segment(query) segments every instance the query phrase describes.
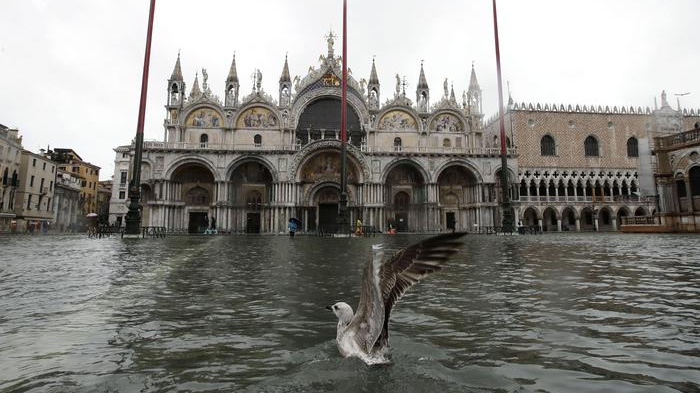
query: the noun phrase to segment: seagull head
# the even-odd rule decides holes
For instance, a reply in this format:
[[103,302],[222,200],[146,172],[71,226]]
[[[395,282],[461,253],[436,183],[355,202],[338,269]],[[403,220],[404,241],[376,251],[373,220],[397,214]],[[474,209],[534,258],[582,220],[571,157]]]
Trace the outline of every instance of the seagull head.
[[326,307],[326,309],[331,310],[338,317],[339,321],[345,323],[349,323],[353,316],[353,311],[350,305],[344,302],[338,302],[334,304]]

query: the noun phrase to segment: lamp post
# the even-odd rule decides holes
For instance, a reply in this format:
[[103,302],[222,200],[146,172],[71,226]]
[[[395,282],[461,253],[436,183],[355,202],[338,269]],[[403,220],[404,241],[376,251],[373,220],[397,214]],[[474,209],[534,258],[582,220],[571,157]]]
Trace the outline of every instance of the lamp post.
[[132,174],[132,178],[129,189],[129,197],[130,201],[125,219],[126,225],[126,233],[132,235],[138,235],[141,231],[141,214],[139,210],[140,192],[140,183],[141,165],[143,146],[143,136],[145,117],[150,57],[151,43],[155,4],[155,0],[151,0],[150,5],[148,25],[142,81],[139,112],[135,142],[135,150]]
[[341,150],[340,197],[339,201],[337,223],[339,227],[339,232],[344,233],[349,230],[349,224],[347,206],[348,202],[347,187],[347,111],[346,109],[347,103],[347,24],[346,19],[347,9],[346,0],[343,0],[343,15],[342,19],[343,27],[342,50],[342,81],[341,104]]
[[501,171],[500,171],[502,190],[502,199],[501,203],[502,213],[502,232],[513,232],[514,212],[510,202],[509,191],[508,172],[507,157],[505,127],[503,101],[502,84],[499,43],[497,19],[497,13],[496,0],[493,0],[493,10],[494,32],[497,70],[498,92],[499,125],[500,131],[501,157]]

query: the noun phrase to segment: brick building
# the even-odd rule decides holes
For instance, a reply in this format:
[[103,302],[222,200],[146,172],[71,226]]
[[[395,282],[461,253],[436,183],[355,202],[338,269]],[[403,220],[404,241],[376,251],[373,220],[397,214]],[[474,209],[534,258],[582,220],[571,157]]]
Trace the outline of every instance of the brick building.
[[[505,126],[508,143],[518,148],[518,188],[513,191],[517,216],[524,226],[539,225],[546,231],[575,230],[617,230],[624,216],[647,216],[657,211],[657,192],[653,174],[657,159],[652,154],[653,138],[676,134],[700,121],[700,111],[675,110],[671,108],[664,93],[662,93],[661,108],[644,108],[510,103],[505,114]],[[485,137],[493,147],[499,146],[499,134],[497,117],[487,122]]]

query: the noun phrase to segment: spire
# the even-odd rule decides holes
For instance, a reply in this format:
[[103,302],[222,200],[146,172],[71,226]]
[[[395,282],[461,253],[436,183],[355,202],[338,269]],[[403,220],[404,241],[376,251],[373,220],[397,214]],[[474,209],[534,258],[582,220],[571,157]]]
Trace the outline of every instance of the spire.
[[182,81],[183,79],[181,69],[180,57],[180,53],[178,51],[178,56],[171,76],[170,79],[176,81]]
[[456,98],[455,96],[453,84],[451,84],[451,90],[450,97],[450,101],[455,102],[456,102]]
[[233,57],[228,76],[226,81],[229,82],[234,82],[238,83],[238,79],[236,65],[235,52],[233,56]]
[[379,84],[377,73],[375,65],[375,61],[373,57],[370,79],[369,80],[369,84]]
[[421,65],[419,79],[417,88],[420,89],[427,89],[429,88],[427,82],[424,71],[423,64],[423,60],[421,60]]
[[192,89],[191,90],[190,97],[195,99],[202,95],[202,93],[199,86],[198,78],[198,74],[196,74]]
[[476,75],[474,67],[474,63],[472,63],[471,76],[470,75],[469,91],[475,92],[480,90],[480,88]]
[[283,68],[282,74],[279,81],[280,83],[287,82],[291,82],[291,81],[288,64],[287,55],[285,55],[285,62]]

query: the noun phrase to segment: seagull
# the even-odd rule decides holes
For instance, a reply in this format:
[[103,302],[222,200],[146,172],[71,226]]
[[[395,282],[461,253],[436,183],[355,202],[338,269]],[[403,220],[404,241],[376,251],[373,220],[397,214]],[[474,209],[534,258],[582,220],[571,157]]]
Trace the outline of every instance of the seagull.
[[357,313],[353,313],[352,307],[344,302],[338,302],[325,308],[334,312],[338,319],[336,342],[340,353],[343,357],[358,357],[369,365],[390,363],[386,357],[388,350],[388,326],[392,308],[408,289],[428,275],[441,269],[443,264],[455,253],[462,242],[457,240],[467,234],[463,232],[437,235],[421,241],[397,252],[385,260],[381,245],[373,245],[372,257],[365,267]]

